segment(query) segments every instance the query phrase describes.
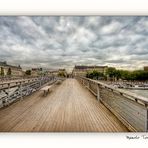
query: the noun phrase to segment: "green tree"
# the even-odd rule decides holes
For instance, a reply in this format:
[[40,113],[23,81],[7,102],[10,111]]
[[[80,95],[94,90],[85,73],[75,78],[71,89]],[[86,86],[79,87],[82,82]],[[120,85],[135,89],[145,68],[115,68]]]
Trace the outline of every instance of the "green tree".
[[128,80],[132,81],[139,80],[139,81],[148,80],[148,72],[147,72],[143,70],[136,70],[132,71],[124,70],[116,70],[116,75],[115,73],[116,78],[120,79],[118,78],[120,78],[124,80]]
[[121,73],[120,70],[116,70],[115,72],[114,70],[114,75],[118,81],[121,77]]
[[129,75],[129,71],[124,70],[120,70],[121,78],[121,79],[125,80],[128,79]]
[[12,72],[10,67],[9,66],[7,73],[8,76],[11,76]]
[[0,75],[3,76],[4,76],[4,69],[5,68],[1,67],[1,71]]
[[26,70],[25,74],[27,75],[31,75],[31,70]]
[[103,73],[99,73],[99,72],[94,70],[94,71],[87,72],[86,76],[87,78],[96,79],[101,79],[99,78],[104,77],[105,80],[105,77],[109,77],[111,80],[115,80],[115,79],[119,80],[119,79],[131,81],[136,81],[134,80],[143,81],[148,80],[148,72],[143,70],[136,70],[132,71],[126,70],[116,70],[115,68],[111,67],[109,67],[106,72],[106,75],[103,75]]
[[117,73],[116,74],[116,69],[112,67],[109,67],[106,72],[106,74],[109,78],[114,79],[116,77]]
[[90,71],[86,73],[86,77],[92,79],[98,79],[96,80],[100,79],[104,79],[104,74],[97,71],[98,70],[92,70],[94,71]]
[[133,71],[133,73],[135,80],[141,80],[139,81],[148,80],[148,72],[141,70],[136,70],[138,71]]
[[62,71],[58,73],[58,76],[62,77],[66,77],[66,76],[65,72],[62,72]]

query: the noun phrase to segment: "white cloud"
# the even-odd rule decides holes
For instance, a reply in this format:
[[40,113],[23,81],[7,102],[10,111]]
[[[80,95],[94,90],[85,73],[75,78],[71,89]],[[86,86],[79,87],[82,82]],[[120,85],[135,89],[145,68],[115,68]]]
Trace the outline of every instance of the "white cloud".
[[106,34],[117,33],[115,32],[120,31],[121,27],[121,26],[120,22],[114,21],[109,24],[102,27],[101,32],[102,34]]

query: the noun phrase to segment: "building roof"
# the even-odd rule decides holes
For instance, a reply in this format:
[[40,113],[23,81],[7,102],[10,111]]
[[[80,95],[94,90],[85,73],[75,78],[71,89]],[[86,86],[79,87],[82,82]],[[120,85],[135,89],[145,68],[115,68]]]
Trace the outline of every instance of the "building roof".
[[66,69],[59,69],[59,71],[66,71]]
[[33,68],[30,70],[35,71],[42,71],[44,69],[40,68]]
[[87,69],[100,68],[106,68],[108,66],[87,66],[81,65],[83,66],[79,65],[75,65],[75,69]]
[[144,66],[144,70],[147,71],[148,71],[148,66]]
[[0,66],[6,66],[8,64],[5,62],[1,62],[0,60]]
[[19,66],[8,65],[6,61],[2,62],[0,60],[0,66],[3,66],[13,68],[22,69],[19,64]]
[[60,72],[57,70],[51,70],[47,71],[52,73],[53,72]]

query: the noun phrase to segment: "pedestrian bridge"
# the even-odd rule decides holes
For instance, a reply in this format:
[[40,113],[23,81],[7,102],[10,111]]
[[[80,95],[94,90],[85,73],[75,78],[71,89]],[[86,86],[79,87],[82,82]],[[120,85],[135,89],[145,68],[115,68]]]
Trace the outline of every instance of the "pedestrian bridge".
[[[71,79],[73,78],[64,80],[61,85],[53,85],[52,90],[48,95],[44,96],[42,91],[37,91],[26,97],[14,103],[8,107],[0,108],[0,131],[3,132],[128,132],[129,130],[133,131],[134,128],[136,132],[137,131],[147,131],[147,110],[146,101],[136,100],[132,100],[128,95],[120,92],[116,92],[111,88],[107,88],[108,86],[91,80],[79,78],[80,79]],[[111,102],[106,100],[107,95]],[[132,111],[132,107],[131,102],[133,105],[134,111]],[[116,104],[114,99],[118,100]],[[125,114],[127,118],[123,118]],[[124,97],[125,101],[122,101]],[[128,107],[124,108],[124,105]],[[113,95],[116,93],[117,96]],[[137,118],[137,121],[134,119]],[[99,98],[105,99],[103,100]],[[131,122],[138,122],[134,123]],[[113,100],[110,99],[113,98]],[[120,112],[117,111],[120,110]]]

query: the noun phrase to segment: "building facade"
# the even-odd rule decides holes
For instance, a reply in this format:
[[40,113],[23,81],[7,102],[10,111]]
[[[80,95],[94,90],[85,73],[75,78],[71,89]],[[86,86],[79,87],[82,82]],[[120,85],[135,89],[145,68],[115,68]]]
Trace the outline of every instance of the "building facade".
[[11,76],[23,76],[23,72],[21,66],[20,68],[20,64],[19,66],[15,66],[7,64],[7,62],[0,62],[0,75],[7,76],[8,75],[8,71],[11,71]]
[[48,70],[48,75],[51,76],[57,76],[59,71],[57,70]]
[[147,71],[148,73],[148,66],[144,66],[144,71]]
[[89,72],[95,70],[101,73],[105,74],[108,67],[106,66],[77,66],[79,65],[75,66],[72,72],[72,75],[75,76],[86,76],[87,72]]
[[63,73],[66,77],[67,75],[66,69],[53,69],[55,70],[50,70],[48,71],[48,75],[57,76],[59,76],[60,73]]
[[37,77],[35,76],[41,76],[43,72],[42,68],[32,68],[31,71],[31,76]]

